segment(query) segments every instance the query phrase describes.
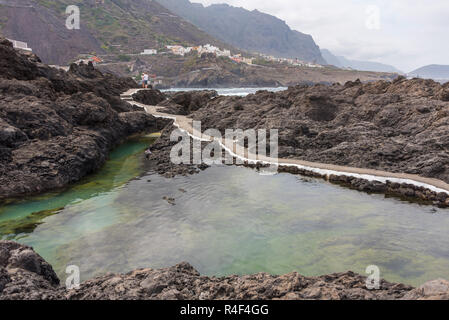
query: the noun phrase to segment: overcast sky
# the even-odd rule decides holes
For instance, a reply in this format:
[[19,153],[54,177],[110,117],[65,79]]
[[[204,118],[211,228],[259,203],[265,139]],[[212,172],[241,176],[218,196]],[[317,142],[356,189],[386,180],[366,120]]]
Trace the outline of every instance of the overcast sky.
[[381,62],[391,64],[405,72],[409,72],[419,67],[429,64],[449,64],[449,0],[327,0],[190,0],[207,5],[214,3],[227,3],[231,5],[251,10],[256,9],[260,11],[274,15],[283,20],[293,29],[312,35],[316,43],[322,48],[327,48],[337,55],[343,55],[347,58]]

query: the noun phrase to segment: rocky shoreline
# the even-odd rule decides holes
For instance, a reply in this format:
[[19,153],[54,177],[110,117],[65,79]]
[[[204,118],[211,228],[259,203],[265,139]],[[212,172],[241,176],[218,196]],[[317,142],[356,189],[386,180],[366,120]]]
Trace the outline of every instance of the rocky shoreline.
[[173,267],[161,269],[138,269],[125,274],[107,274],[81,283],[79,288],[68,290],[63,286],[50,265],[29,247],[10,241],[0,241],[0,300],[273,300],[314,300],[321,299],[346,300],[449,299],[449,282],[441,279],[429,282],[418,288],[400,284],[391,283],[384,280],[380,280],[380,288],[376,290],[366,289],[366,277],[350,272],[338,273],[315,277],[305,277],[295,272],[280,276],[275,276],[264,273],[243,276],[213,277],[201,276],[189,263],[181,263]]
[[[158,104],[164,113],[187,116],[201,122],[203,130],[214,127],[223,133],[227,129],[279,129],[279,157],[391,172],[418,175],[449,183],[449,83],[443,84],[430,80],[397,78],[394,82],[378,81],[369,83],[349,82],[344,85],[335,84],[331,86],[317,85],[291,87],[283,92],[260,91],[245,97],[224,97],[210,91],[202,93],[196,91],[171,94]],[[441,207],[449,207],[449,195],[445,192],[437,192],[421,186],[405,183],[373,181],[344,175],[330,175],[290,166],[281,166],[279,171],[323,178],[333,183],[370,193],[379,193]]]
[[343,175],[333,175],[321,174],[316,172],[289,166],[280,166],[278,171],[293,174],[318,178],[321,178],[333,184],[341,185],[341,186],[367,193],[384,194],[387,196],[394,197],[413,202],[419,202],[423,204],[434,205],[443,208],[449,208],[449,194],[442,192],[435,192],[424,187],[420,187],[412,184],[392,182],[388,180],[384,183],[379,181],[375,181]]
[[[413,202],[433,205],[443,208],[449,207],[449,194],[445,192],[437,192],[423,186],[419,186],[409,183],[400,183],[387,180],[383,182],[354,177],[343,173],[338,175],[323,173],[293,166],[286,166],[280,165],[278,171],[325,179],[326,181],[363,192],[384,194],[390,197],[394,197]],[[240,119],[234,119],[231,112],[222,113],[223,109],[211,110],[210,105],[219,103],[223,107],[222,99],[231,105],[238,101],[245,104],[245,98],[233,97],[219,97],[215,91],[197,91],[170,93],[156,101],[150,97],[162,95],[157,89],[148,91],[140,91],[134,96],[135,100],[142,103],[149,102],[153,105],[158,105],[160,111],[169,114],[193,117],[197,114],[202,115],[196,119],[201,121],[202,117],[208,118],[217,115],[217,122],[225,121],[230,128],[235,128]],[[157,171],[161,174],[172,177],[178,174],[192,174],[199,171],[179,169],[185,165],[178,166],[159,161]],[[168,157],[171,147],[176,143],[166,143],[172,129],[163,131],[160,139],[165,141],[164,148],[156,148],[158,152],[152,156],[169,161]],[[425,83],[435,86],[434,91],[439,92],[438,99],[446,100],[440,90],[446,90],[442,86],[432,81],[426,81]],[[390,159],[387,169],[395,173],[397,164],[404,156],[400,155],[397,159]],[[249,95],[248,99],[255,100],[256,96],[277,95],[262,90],[254,95]],[[287,143],[280,141],[281,154],[285,154],[285,150],[292,149]],[[431,159],[444,163],[448,155],[439,153],[437,159]],[[245,166],[261,169],[264,165],[245,162]],[[439,169],[435,172],[446,171],[446,166],[437,164],[430,165]],[[338,160],[343,164],[350,164],[351,159],[344,159],[345,153]],[[363,84],[357,82],[346,84],[349,88],[354,85],[363,87]],[[428,177],[441,177],[441,175],[427,174]],[[223,132],[226,128],[219,124],[219,128]],[[363,167],[378,169],[368,164]],[[290,88],[287,92],[292,91],[298,88]],[[298,156],[301,159],[308,160],[310,159]],[[444,110],[449,109],[447,103]],[[274,118],[269,121],[279,121]],[[382,83],[377,86],[386,86]],[[288,154],[288,157],[297,158]],[[425,172],[419,171],[425,176]],[[395,82],[404,81],[399,79]],[[244,130],[249,128],[245,125]],[[444,135],[440,138],[446,139]],[[322,89],[317,84],[318,89]],[[257,116],[257,111],[253,110]],[[229,119],[225,118],[230,115]],[[374,84],[366,84],[371,86]]]
[[304,160],[312,162],[387,171],[388,172],[414,174],[449,182],[449,83],[442,85],[431,80],[399,78],[392,82],[378,81],[369,83],[349,82],[344,85],[335,84],[330,86],[320,85],[290,87],[287,91],[275,92],[262,91],[243,97],[220,97],[212,99],[202,107],[188,116],[201,122],[203,130],[210,128],[218,129],[223,134],[226,129],[279,129],[279,158]]
[[[444,192],[436,192],[424,187],[413,185],[414,184],[393,182],[388,180],[384,183],[379,181],[375,181],[344,175],[324,174],[313,171],[292,166],[281,166],[278,167],[278,173],[286,173],[308,177],[320,178],[333,184],[371,194],[383,194],[389,197],[397,198],[406,201],[428,205],[433,205],[442,208],[449,208],[449,194]],[[147,159],[151,162],[152,170],[168,178],[172,178],[178,175],[189,175],[198,173],[203,170],[207,169],[209,166],[205,164],[197,165],[184,164],[176,165],[171,162],[169,157],[171,149],[176,143],[169,140],[170,133],[177,128],[168,126],[163,130],[160,138],[151,147],[153,154]],[[242,166],[259,170],[263,169],[265,166],[261,164],[248,163],[246,160]],[[202,143],[203,148],[207,143]]]
[[[365,84],[358,82],[329,86],[298,86],[281,93],[260,92],[243,98],[218,96],[213,92],[176,93],[166,96],[156,92],[137,94],[134,99],[164,107],[168,113],[188,115],[203,122],[203,128],[285,128],[280,135],[280,157],[300,157],[312,161],[321,156],[326,162],[415,173],[449,182],[448,153],[448,84],[439,86],[429,81],[400,79],[392,83],[384,82]],[[111,148],[134,133],[163,130],[161,138],[154,144],[149,158],[155,171],[168,177],[196,173],[208,167],[204,165],[173,165],[168,157],[173,143],[169,138],[171,131],[170,120],[156,118],[119,99],[119,93],[136,86],[133,80],[103,74],[90,65],[72,65],[69,71],[65,72],[43,65],[36,56],[15,51],[8,40],[0,39],[0,199],[29,195],[63,187],[98,169],[105,161]],[[305,277],[295,273],[279,276],[263,274],[217,278],[201,276],[193,267],[186,263],[160,270],[142,269],[121,275],[109,274],[84,282],[79,290],[65,290],[51,266],[29,247],[8,241],[0,241],[0,299],[258,299],[449,299],[449,282],[437,279],[418,288],[382,281],[380,290],[367,290],[365,284],[366,277],[350,272],[314,277]],[[388,182],[383,184],[345,176],[321,176],[330,181],[367,192],[376,192],[421,199],[440,206],[448,205],[448,196],[417,187]],[[280,167],[281,171],[296,174],[318,176],[317,173],[292,167]],[[418,127],[406,127],[406,123],[414,121]],[[385,109],[390,110],[380,118],[375,117]],[[376,164],[369,159],[380,159]]]
[[0,39],[0,200],[40,193],[64,187],[97,170],[106,160],[110,150],[129,136],[141,132],[153,132],[161,130],[169,122],[163,119],[157,119],[124,101],[119,98],[120,93],[130,88],[136,87],[136,83],[131,79],[121,78],[99,72],[91,65],[71,65],[69,72],[56,69],[40,63],[39,58],[32,54],[16,51],[7,39]]
[[170,159],[170,153],[172,148],[177,142],[170,141],[170,135],[172,131],[176,129],[176,127],[172,125],[168,125],[162,130],[161,135],[151,147],[152,154],[147,157],[150,165],[150,170],[159,174],[167,178],[172,178],[178,175],[190,175],[198,173],[203,170],[207,169],[209,166],[203,163],[198,165],[188,164],[174,164]]

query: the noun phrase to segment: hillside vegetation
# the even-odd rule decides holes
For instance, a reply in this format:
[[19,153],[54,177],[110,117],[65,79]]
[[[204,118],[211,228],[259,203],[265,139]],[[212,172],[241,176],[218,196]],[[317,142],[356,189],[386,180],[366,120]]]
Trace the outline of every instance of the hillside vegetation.
[[[210,43],[219,46],[226,46],[186,21],[176,16],[155,1],[145,0],[106,0],[104,2],[93,0],[8,0],[6,5],[0,7],[0,16],[5,17],[2,21],[2,33],[7,37],[27,42],[33,50],[44,62],[52,64],[65,64],[82,53],[112,54],[131,53],[138,53],[147,48],[158,48],[171,44],[193,45]],[[67,5],[77,5],[80,9],[81,30],[69,30],[65,28],[66,12]]]

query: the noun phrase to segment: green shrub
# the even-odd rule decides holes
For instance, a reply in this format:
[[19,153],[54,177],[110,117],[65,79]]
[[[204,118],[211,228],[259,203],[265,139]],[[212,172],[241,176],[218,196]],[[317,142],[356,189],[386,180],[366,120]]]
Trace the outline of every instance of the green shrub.
[[118,56],[119,61],[125,62],[129,62],[131,59],[132,58],[128,55],[122,54]]

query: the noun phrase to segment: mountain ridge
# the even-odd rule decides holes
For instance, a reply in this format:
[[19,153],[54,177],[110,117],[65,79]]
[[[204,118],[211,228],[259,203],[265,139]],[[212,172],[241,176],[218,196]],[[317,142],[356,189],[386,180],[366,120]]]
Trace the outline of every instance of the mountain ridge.
[[261,53],[276,56],[282,58],[298,58],[310,62],[325,64],[326,62],[321,55],[319,48],[314,41],[312,36],[293,30],[282,20],[272,15],[255,10],[251,11],[241,8],[231,6],[227,4],[213,4],[206,7],[198,3],[192,3],[188,0],[155,0],[176,14],[177,14],[208,33],[217,38],[243,50],[255,53]]
[[321,49],[322,57],[329,63],[327,64],[333,65],[340,68],[349,68],[362,71],[388,72],[403,74],[403,72],[395,67],[394,66],[382,63],[369,61],[355,60],[348,59],[343,56],[337,56],[333,54],[330,50],[326,49]]
[[[160,47],[170,44],[197,45],[209,43],[222,47],[233,48],[218,40],[181,18],[174,15],[167,9],[155,1],[149,0],[107,0],[103,2],[92,0],[4,0],[0,5],[0,16],[6,17],[5,21],[0,21],[0,31],[6,37],[27,42],[32,49],[44,62],[52,64],[66,64],[80,53],[115,54],[140,53],[143,49]],[[65,28],[66,15],[65,10],[68,5],[79,5],[81,16],[81,30],[69,30]]]
[[408,76],[417,77],[422,77],[440,80],[448,80],[449,78],[449,65],[430,64],[419,68],[415,70],[408,73]]

